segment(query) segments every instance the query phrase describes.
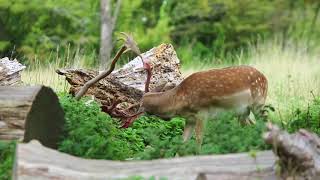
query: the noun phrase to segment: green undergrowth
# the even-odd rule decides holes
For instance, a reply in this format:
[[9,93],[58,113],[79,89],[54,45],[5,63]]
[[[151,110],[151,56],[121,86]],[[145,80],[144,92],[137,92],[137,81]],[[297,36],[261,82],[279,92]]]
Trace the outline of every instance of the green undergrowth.
[[[255,152],[261,150],[270,149],[270,147],[264,143],[261,136],[265,128],[264,122],[257,120],[256,125],[246,126],[241,126],[233,115],[227,114],[220,116],[216,120],[207,122],[205,127],[204,138],[201,150],[197,153],[197,148],[194,136],[186,143],[182,143],[182,134],[185,120],[181,118],[174,118],[169,121],[165,121],[150,115],[143,116],[136,120],[132,126],[126,129],[119,128],[119,123],[108,115],[100,111],[99,105],[95,102],[89,102],[85,97],[82,101],[77,101],[65,94],[61,94],[59,98],[65,112],[66,123],[63,136],[59,145],[59,150],[76,156],[93,159],[130,160],[147,160],[161,158],[170,158],[176,156],[198,155],[219,154],[243,152]],[[303,127],[320,135],[320,97],[314,97],[307,107],[296,109],[290,116],[288,123],[281,123],[282,127],[292,133]],[[11,179],[14,157],[15,142],[0,142],[0,179]],[[139,177],[133,177],[133,179],[139,179]]]
[[289,132],[294,132],[301,128],[303,128],[316,133],[320,136],[320,97],[314,97],[314,99],[310,102],[306,108],[297,108],[293,113],[292,117],[288,123],[283,125]]
[[245,152],[252,150],[261,150],[268,149],[261,136],[265,127],[263,122],[258,120],[256,125],[242,127],[233,115],[228,114],[221,116],[215,120],[207,122],[202,147],[199,153],[197,150],[197,145],[193,136],[187,143],[183,143],[182,136],[185,120],[182,118],[177,117],[167,121],[162,120],[154,116],[148,115],[143,116],[136,120],[132,126],[126,129],[118,128],[119,124],[117,120],[113,119],[108,115],[100,111],[99,105],[86,99],[80,101],[76,101],[67,95],[60,95],[60,101],[64,109],[66,118],[65,133],[59,146],[60,151],[87,158],[120,160],[133,159],[146,159],[169,158],[177,155],[182,156],[201,154],[219,154]]
[[2,180],[6,180],[11,179],[12,175],[13,164],[14,158],[15,142],[4,142],[0,141],[0,179]]

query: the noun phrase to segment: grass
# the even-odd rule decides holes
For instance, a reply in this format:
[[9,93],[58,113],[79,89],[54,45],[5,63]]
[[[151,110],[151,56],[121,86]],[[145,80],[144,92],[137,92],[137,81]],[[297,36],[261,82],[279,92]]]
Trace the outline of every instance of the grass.
[[[287,41],[284,46],[282,41],[276,38],[268,41],[261,41],[254,45],[249,46],[250,51],[246,54],[240,52],[237,54],[224,58],[226,60],[216,59],[209,55],[207,59],[201,58],[194,53],[190,53],[193,47],[176,47],[178,55],[182,62],[182,73],[185,78],[192,73],[197,71],[234,65],[247,64],[254,66],[265,74],[269,82],[269,90],[267,103],[271,104],[276,108],[275,112],[270,115],[273,120],[280,121],[287,123],[294,110],[299,107],[306,107],[312,98],[320,95],[320,67],[317,61],[320,57],[318,51],[308,52],[305,47],[304,41],[298,41],[301,43],[294,43]],[[86,56],[79,50],[71,53],[68,49],[66,55],[62,56],[53,55],[48,58],[53,59],[52,63],[45,65],[37,60],[22,73],[22,80],[28,84],[43,84],[51,87],[58,92],[65,92],[69,87],[63,77],[56,74],[54,70],[60,67],[87,67],[88,61],[94,61],[95,56]]]
[[65,53],[61,53],[59,48],[57,48],[56,52],[52,52],[47,59],[40,59],[35,56],[33,60],[29,60],[26,70],[22,71],[22,77],[21,75],[22,80],[25,84],[32,85],[36,85],[40,84],[51,87],[57,92],[67,92],[70,86],[65,80],[64,76],[58,75],[54,70],[61,68],[75,68],[94,67],[95,60],[97,59],[94,53],[90,54],[86,54],[79,48],[73,49],[75,50],[70,50],[70,46],[61,50],[65,50]]
[[[198,59],[193,60],[194,63],[189,63],[181,69],[185,77],[196,71],[204,70],[214,68],[225,67],[231,65],[240,65],[244,64],[251,65],[263,72],[268,79],[269,86],[268,91],[267,103],[272,104],[277,110],[271,114],[272,120],[279,121],[286,123],[290,121],[290,117],[296,108],[306,107],[313,98],[320,95],[320,78],[319,54],[315,52],[307,52],[303,44],[294,45],[288,42],[283,48],[282,42],[274,38],[273,40],[260,42],[256,45],[251,45],[249,53],[246,56],[241,53],[234,57],[234,63],[203,63]],[[217,60],[213,60],[213,62],[221,62]]]
[[313,98],[320,95],[320,76],[319,55],[316,53],[309,53],[301,48],[298,49],[288,44],[283,50],[280,43],[267,42],[253,49],[248,60],[251,64],[259,69],[268,77],[269,85],[269,92],[267,102],[273,105],[277,110],[274,115],[274,117],[283,122],[291,120],[287,118],[292,115],[293,111],[297,108],[306,107]]
[[[197,71],[233,65],[248,64],[257,68],[267,76],[269,83],[269,90],[267,102],[273,105],[277,110],[271,114],[272,120],[281,122],[287,126],[291,132],[301,127],[309,128],[308,124],[317,124],[319,113],[319,101],[314,98],[320,95],[320,67],[317,62],[319,55],[315,52],[311,52],[288,43],[283,48],[283,43],[275,39],[270,41],[262,41],[256,45],[252,45],[248,54],[239,53],[233,56],[233,64],[230,59],[224,62],[219,59],[205,59],[195,56],[190,56],[187,49],[177,49],[178,55],[182,62],[182,72],[185,77]],[[81,106],[69,104],[70,111],[69,116],[74,121],[69,120],[69,136],[61,143],[60,150],[76,155],[82,156],[84,154],[88,158],[124,159],[128,158],[143,159],[164,158],[171,157],[178,152],[180,156],[194,154],[196,149],[194,137],[188,144],[183,144],[180,136],[182,132],[184,121],[178,118],[172,121],[167,122],[144,116],[131,127],[126,130],[120,130],[111,124],[110,117],[104,114],[100,114],[96,107],[95,113],[91,112],[79,112],[89,108],[77,109]],[[259,150],[269,148],[258,138],[264,129],[263,122],[254,127],[240,127],[234,119],[227,117],[228,121],[219,121],[207,125],[204,141],[200,154],[243,152],[251,150]],[[84,58],[79,55],[71,57],[68,55],[64,57],[55,57],[54,63],[41,63],[37,60],[22,73],[22,80],[27,84],[43,84],[51,87],[58,92],[66,92],[69,87],[64,78],[57,75],[54,70],[60,67],[86,67],[86,63],[82,62]],[[0,179],[9,179],[13,160],[12,154],[14,145],[4,145],[0,143]],[[107,149],[110,142],[121,148]],[[320,132],[318,125],[312,125],[314,131]],[[104,138],[109,134],[113,134],[111,138]],[[297,109],[303,110],[301,114],[297,113]],[[64,106],[68,105],[69,101],[64,101]],[[85,121],[93,114],[93,119]],[[107,126],[102,126],[98,124],[110,124]],[[78,119],[85,119],[79,123]],[[112,155],[119,153],[118,157]],[[80,128],[74,127],[81,124]],[[309,102],[312,105],[309,109]],[[310,119],[307,123],[305,119]],[[95,148],[97,143],[99,148]],[[88,134],[83,136],[80,134]]]

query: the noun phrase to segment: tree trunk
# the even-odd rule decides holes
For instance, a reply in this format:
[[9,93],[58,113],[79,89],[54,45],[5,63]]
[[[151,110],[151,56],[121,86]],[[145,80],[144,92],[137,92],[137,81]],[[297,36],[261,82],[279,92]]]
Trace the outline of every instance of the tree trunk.
[[124,179],[129,177],[138,176],[150,179],[153,175],[155,179],[159,179],[182,180],[254,180],[258,179],[265,180],[273,180],[277,179],[273,170],[275,158],[271,151],[258,152],[255,157],[251,156],[247,153],[210,156],[201,156],[185,157],[147,161],[132,161],[124,162],[105,160],[91,160],[80,158],[56,151],[42,146],[37,141],[33,141],[27,144],[18,144],[16,152],[17,156],[15,164],[16,165],[13,179],[25,180],[38,179],[58,179],[79,180],[94,179],[98,180],[107,179]]
[[33,86],[25,87],[21,86],[17,87],[11,86],[0,86],[0,140],[22,140],[25,142],[36,139],[46,146],[53,148],[57,148],[57,143],[62,134],[62,130],[64,123],[64,114],[57,97],[53,90],[47,87],[41,86]]
[[110,58],[112,49],[113,49],[112,36],[113,30],[114,30],[117,19],[119,13],[121,2],[121,0],[117,0],[115,7],[115,9],[112,16],[112,9],[111,11],[112,4],[110,0],[101,0],[100,3],[101,3],[100,8],[101,6],[101,25],[100,46],[100,62],[99,66],[100,70],[104,70],[105,69],[109,66],[110,62]]
[[112,45],[112,33],[113,27],[111,13],[111,1],[109,0],[101,0],[101,28],[100,51],[100,69],[102,70],[106,69],[109,60],[111,55]]

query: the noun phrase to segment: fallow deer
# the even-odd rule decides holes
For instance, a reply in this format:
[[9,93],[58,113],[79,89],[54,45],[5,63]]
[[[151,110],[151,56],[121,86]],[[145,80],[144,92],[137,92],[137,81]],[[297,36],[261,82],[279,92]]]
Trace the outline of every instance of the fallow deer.
[[184,141],[189,139],[195,127],[197,143],[202,144],[202,132],[204,120],[215,117],[220,111],[234,111],[241,122],[253,122],[249,118],[250,110],[256,116],[260,114],[266,100],[268,84],[265,76],[255,68],[248,66],[236,66],[219,69],[215,69],[204,71],[194,73],[185,79],[177,86],[164,92],[149,92],[143,95],[140,107],[140,112],[146,112],[160,117],[164,119],[168,119],[177,116],[183,117],[186,119],[186,123],[183,136]]
[[145,93],[141,100],[139,109],[137,113],[133,115],[128,115],[124,112],[120,112],[115,108],[118,102],[116,100],[111,107],[103,107],[107,113],[113,113],[122,118],[127,119],[122,127],[127,127],[140,115],[145,112],[156,115],[164,119],[169,119],[176,116],[184,117],[186,120],[183,136],[184,141],[188,140],[191,136],[195,128],[197,142],[201,145],[202,141],[202,132],[204,120],[211,119],[217,115],[220,111],[234,111],[237,115],[240,122],[252,122],[249,117],[250,111],[256,116],[260,115],[265,103],[267,95],[268,83],[266,77],[255,68],[248,66],[236,66],[219,69],[215,69],[204,71],[194,73],[185,79],[177,86],[164,86],[165,92],[149,92],[149,87],[151,75],[151,69],[150,65],[142,56],[139,49],[131,36],[125,35],[124,44],[115,57],[109,70],[100,74],[95,78],[86,83],[76,96],[79,99],[86,91],[90,86],[104,77],[110,74],[114,68],[116,62],[124,51],[131,50],[137,54],[143,62],[143,66],[147,73],[147,79],[145,85]]

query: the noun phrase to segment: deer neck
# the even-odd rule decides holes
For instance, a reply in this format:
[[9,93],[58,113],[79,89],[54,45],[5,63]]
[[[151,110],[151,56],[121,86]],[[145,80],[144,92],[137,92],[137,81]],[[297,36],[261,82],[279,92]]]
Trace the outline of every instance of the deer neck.
[[175,100],[176,88],[174,88],[163,92],[150,92],[144,95],[142,101],[142,105],[145,111],[145,112],[156,115],[164,119],[170,118],[174,116],[176,111],[174,110],[176,109],[175,104]]

